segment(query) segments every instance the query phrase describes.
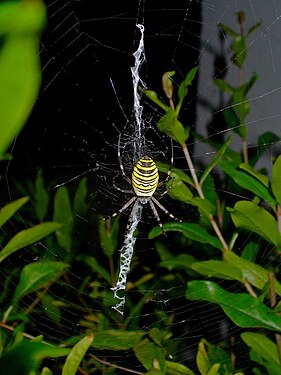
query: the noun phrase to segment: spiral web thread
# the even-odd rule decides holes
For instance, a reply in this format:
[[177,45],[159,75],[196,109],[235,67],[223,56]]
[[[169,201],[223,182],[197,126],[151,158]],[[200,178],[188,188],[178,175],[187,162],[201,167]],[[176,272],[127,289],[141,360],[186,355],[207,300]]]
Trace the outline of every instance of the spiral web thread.
[[[127,230],[125,235],[124,244],[120,251],[120,269],[117,282],[114,288],[112,288],[114,295],[119,301],[113,308],[123,316],[123,308],[125,304],[125,295],[118,296],[118,292],[121,291],[125,292],[127,280],[127,276],[129,272],[134,249],[135,240],[134,233],[141,218],[143,205],[137,199],[134,205],[128,221]],[[139,81],[145,89],[145,85],[139,76],[139,72],[142,65],[145,60],[144,47],[144,26],[140,24],[135,25],[141,30],[141,37],[137,51],[133,55],[135,58],[135,63],[131,70],[133,83],[134,103],[134,112],[135,118],[134,129],[135,133],[133,138],[134,142],[133,146],[135,151],[135,156],[136,160],[140,158],[142,154],[142,150],[144,146],[144,142],[142,128],[142,112],[143,108],[140,103],[141,96],[138,92]]]

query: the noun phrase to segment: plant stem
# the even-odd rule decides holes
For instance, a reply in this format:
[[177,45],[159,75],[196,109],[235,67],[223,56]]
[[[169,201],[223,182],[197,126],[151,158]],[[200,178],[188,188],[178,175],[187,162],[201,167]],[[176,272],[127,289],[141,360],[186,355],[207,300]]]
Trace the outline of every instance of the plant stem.
[[[192,177],[194,182],[195,187],[199,196],[201,199],[205,199],[205,197],[200,184],[198,180],[192,160],[189,153],[187,145],[184,143],[182,146],[183,151]],[[213,228],[219,239],[222,244],[225,251],[230,251],[229,247],[224,239],[224,238],[215,220],[214,216],[210,213],[209,218],[210,222]]]

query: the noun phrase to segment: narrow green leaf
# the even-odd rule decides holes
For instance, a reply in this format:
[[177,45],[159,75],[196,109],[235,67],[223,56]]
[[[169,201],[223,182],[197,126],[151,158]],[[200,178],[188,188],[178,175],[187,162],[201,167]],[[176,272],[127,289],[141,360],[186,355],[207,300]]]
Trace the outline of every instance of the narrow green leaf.
[[45,366],[42,370],[41,375],[53,375],[52,371],[48,368],[46,367]]
[[224,33],[227,34],[232,37],[236,37],[239,35],[228,26],[224,24],[220,23],[217,24],[217,25],[220,30]]
[[205,215],[208,218],[215,213],[216,209],[216,208],[213,203],[206,199],[207,198],[203,199],[199,197],[195,197],[188,202],[194,206],[198,207],[199,211],[200,209],[201,214]]
[[196,260],[192,255],[188,254],[180,254],[172,258],[162,261],[161,261],[159,265],[166,268],[170,271],[176,268],[176,269],[183,268],[188,269],[192,268],[192,264],[197,261]]
[[222,261],[211,260],[209,261],[204,261],[196,262],[192,263],[191,268],[195,271],[208,277],[212,277],[219,278],[227,280],[237,280],[241,282],[242,282],[243,279],[241,271],[235,267],[235,265]]
[[[261,356],[261,357],[265,359],[266,361],[275,363],[276,365],[280,366],[280,362],[278,352],[277,345],[274,343],[264,335],[259,333],[249,332],[245,332],[241,334],[241,337],[245,343]],[[281,372],[281,366],[280,368],[280,374]]]
[[195,373],[191,370],[182,364],[177,362],[173,362],[168,361],[164,362],[166,363],[167,374],[183,375],[195,375]]
[[281,155],[279,155],[275,162],[273,166],[272,173],[272,190],[280,206],[281,204]]
[[99,331],[95,332],[95,339],[92,345],[94,348],[99,349],[106,350],[104,349],[113,350],[128,350],[133,348],[137,343],[141,341],[146,332],[136,331],[108,330]]
[[118,239],[119,231],[120,227],[118,217],[117,219],[110,221],[110,228],[106,221],[102,220],[99,221],[99,234],[100,244],[102,248],[103,252],[107,257],[111,257],[113,255],[117,248]]
[[107,270],[102,267],[97,261],[94,257],[82,254],[79,254],[76,258],[77,261],[82,262],[91,268],[91,270],[104,278],[108,283],[109,284],[111,284],[111,279],[110,275]]
[[19,299],[28,294],[41,289],[50,283],[58,279],[66,270],[68,266],[65,264],[60,262],[50,261],[43,262],[35,262],[27,265],[22,269],[19,282],[17,285],[13,298],[14,304],[18,302]]
[[273,216],[267,211],[263,208],[250,201],[240,201],[235,204],[234,209],[229,209],[233,221],[236,227],[245,229],[256,233],[264,238],[269,242],[279,247],[281,246],[281,237],[279,232],[277,223]]
[[62,224],[51,222],[46,222],[25,230],[23,230],[16,234],[0,252],[0,262],[4,260],[8,256],[20,249],[26,247],[39,241],[46,237],[60,228]]
[[222,79],[215,79],[215,83],[221,91],[226,92],[232,94],[233,94],[235,89],[226,81]]
[[149,90],[145,90],[144,93],[149,99],[165,111],[165,112],[168,111],[169,107],[162,102],[158,97],[157,93],[155,91]]
[[189,128],[185,129],[180,121],[178,120],[176,111],[171,108],[169,108],[166,113],[162,116],[157,125],[158,130],[165,134],[172,139],[176,141],[181,145],[183,145],[188,138],[189,132]]
[[69,195],[67,189],[63,186],[58,189],[55,195],[54,202],[54,210],[53,221],[64,224],[60,229],[56,231],[56,237],[59,244],[64,250],[70,251],[72,243],[72,237],[73,223],[74,219],[71,206]]
[[241,35],[237,35],[234,40],[234,42],[232,48],[234,53],[232,59],[233,63],[239,67],[242,67],[247,55],[247,48],[246,39],[245,37]]
[[204,300],[213,303],[219,304],[226,314],[234,323],[240,327],[245,328],[253,327],[258,328],[264,328],[276,331],[281,333],[281,318],[259,300],[248,294],[241,293],[241,294],[228,292],[223,289],[213,282],[207,281],[192,281],[187,283],[187,288],[186,297],[191,300]]
[[[194,183],[192,179],[185,173],[181,170],[173,167],[170,175],[172,179],[174,178],[178,178],[190,185],[194,187]],[[167,174],[170,168],[171,167],[167,164],[161,162],[157,162],[157,167],[159,171]]]
[[[168,222],[163,224],[165,232],[174,231],[178,231],[182,233],[185,237],[202,243],[208,243],[212,246],[221,250],[224,249],[223,248],[219,240],[215,237],[209,234],[203,227],[198,224],[189,223]],[[162,234],[162,230],[158,227],[154,227],[150,232],[148,238],[152,239]]]
[[5,42],[1,44],[0,67],[0,79],[1,83],[0,90],[0,116],[1,120],[0,131],[0,159],[25,123],[30,113],[38,93],[41,81],[41,73],[39,51],[39,36],[45,24],[46,18],[46,12],[45,7],[42,1],[32,1],[28,0],[24,2],[0,2],[0,36]]
[[138,359],[147,370],[150,370],[156,367],[156,368],[160,370],[165,374],[166,372],[165,360],[165,356],[163,350],[148,339],[146,337],[144,340],[136,344],[133,349],[134,349],[135,354]]
[[177,72],[173,71],[171,71],[164,73],[164,75],[162,77],[162,86],[165,93],[168,99],[171,99],[173,96],[173,83],[171,79],[175,74]]
[[232,139],[232,138],[230,135],[228,138],[221,148],[217,151],[215,156],[212,159],[208,165],[205,169],[200,179],[200,184],[202,185],[207,176],[209,175],[212,170],[223,156],[227,150]]
[[47,294],[42,296],[41,297],[41,303],[44,309],[46,316],[50,319],[57,324],[60,324],[62,316],[60,308],[56,305],[56,301],[51,294]]
[[254,177],[259,181],[267,188],[269,187],[269,181],[268,177],[258,171],[257,171],[253,168],[247,163],[241,163],[239,166],[239,168],[245,171]]
[[183,101],[188,92],[188,91],[187,87],[191,85],[197,73],[198,69],[198,67],[194,67],[188,72],[185,78],[181,83],[178,90],[178,95],[179,101],[176,107],[176,111],[175,111],[177,115],[179,114]]
[[42,170],[40,169],[37,175],[35,182],[35,190],[34,194],[35,204],[35,210],[37,217],[41,223],[46,215],[48,210],[49,200],[49,195],[47,189],[45,188],[44,181],[42,174]]
[[1,227],[14,215],[16,211],[22,207],[29,199],[29,197],[24,197],[19,199],[18,199],[2,207],[0,211],[0,227]]
[[262,23],[263,22],[260,22],[256,23],[256,24],[249,28],[248,32],[246,33],[246,37],[247,37],[259,28],[260,28],[260,27]]
[[94,335],[93,334],[89,334],[81,340],[73,347],[71,351],[68,355],[65,362],[64,367],[63,365],[62,375],[75,375],[77,372],[79,366],[85,355],[87,351],[91,345],[94,339]]
[[203,341],[202,340],[199,344],[196,360],[196,363],[199,371],[201,375],[207,375],[209,370],[211,367],[212,366],[210,361]]
[[264,200],[264,201],[269,203],[272,208],[275,208],[275,200],[271,195],[269,191],[261,182],[244,171],[240,171],[235,168],[232,163],[226,160],[219,161],[220,166],[226,174],[227,174],[240,186],[250,191],[256,195]]
[[83,177],[80,181],[77,189],[74,196],[73,209],[74,214],[78,216],[85,216],[86,213],[88,208],[86,204],[86,199],[88,195],[87,182],[87,178]]
[[215,185],[214,180],[210,175],[208,175],[201,186],[203,193],[206,199],[213,204],[213,207],[217,206],[218,198],[218,194],[217,194]]

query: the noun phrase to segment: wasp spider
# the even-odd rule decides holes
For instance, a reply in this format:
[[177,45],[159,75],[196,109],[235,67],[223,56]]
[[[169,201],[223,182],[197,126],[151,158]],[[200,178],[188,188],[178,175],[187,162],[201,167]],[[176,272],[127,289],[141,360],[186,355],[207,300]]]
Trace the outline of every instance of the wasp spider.
[[[133,193],[134,195],[123,207],[109,217],[114,217],[123,212],[134,203],[132,213],[135,208],[137,203],[140,203],[142,205],[149,204],[154,215],[163,233],[164,233],[163,226],[157,211],[155,205],[174,220],[181,221],[169,212],[154,196],[155,191],[158,187],[163,185],[170,177],[171,170],[169,170],[167,174],[167,178],[163,181],[159,183],[159,173],[156,165],[152,158],[148,156],[144,156],[139,159],[133,168],[132,175],[131,179],[125,174],[119,150],[118,151],[118,155],[121,172],[123,176],[132,186],[132,190],[128,191],[126,190],[122,190],[113,184],[117,189],[125,193]],[[160,195],[162,196],[168,192],[168,189]],[[171,164],[172,166],[173,158],[172,156]]]

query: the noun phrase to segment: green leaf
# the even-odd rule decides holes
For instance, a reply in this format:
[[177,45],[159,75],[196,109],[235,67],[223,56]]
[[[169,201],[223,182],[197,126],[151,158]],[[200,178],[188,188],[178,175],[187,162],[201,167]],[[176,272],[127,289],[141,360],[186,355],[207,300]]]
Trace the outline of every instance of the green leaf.
[[97,261],[94,257],[82,254],[79,254],[76,258],[77,261],[85,263],[86,265],[90,267],[92,271],[103,277],[108,283],[109,284],[111,284],[111,279],[110,275],[107,270],[102,267]]
[[199,371],[201,375],[207,375],[212,365],[208,357],[208,355],[205,347],[204,342],[201,341],[199,344],[196,360],[196,363]]
[[183,101],[188,92],[188,91],[187,87],[191,85],[197,73],[198,69],[198,67],[193,67],[188,73],[185,78],[181,83],[178,90],[178,95],[179,101],[176,107],[176,114],[178,115],[180,111]]
[[56,323],[60,325],[62,316],[60,308],[56,305],[56,301],[53,297],[52,295],[48,294],[41,296],[41,303],[48,318],[55,322]]
[[154,368],[161,370],[164,374],[166,373],[165,358],[165,356],[163,350],[148,339],[146,337],[145,339],[138,343],[134,346],[134,350],[135,354],[138,359],[147,370],[150,370]]
[[69,195],[67,189],[63,186],[58,189],[55,195],[54,202],[54,210],[53,221],[64,224],[60,229],[56,231],[56,237],[58,242],[61,247],[67,251],[70,251],[72,243],[72,237],[73,223],[74,219],[70,202]]
[[259,300],[247,294],[241,293],[242,294],[228,292],[223,289],[213,282],[207,281],[192,281],[187,283],[186,297],[191,300],[202,300],[214,303],[219,304],[226,314],[234,323],[240,327],[245,328],[253,327],[258,328],[264,328],[276,331],[281,332],[281,318]]
[[214,81],[215,83],[221,91],[226,92],[232,94],[234,93],[235,89],[226,81],[222,79],[215,79]]
[[60,262],[50,261],[42,262],[35,262],[27,265],[21,270],[20,279],[15,291],[13,298],[14,304],[18,302],[19,299],[28,294],[38,290],[46,286],[50,283],[58,279],[66,270],[68,266],[65,264]]
[[169,189],[169,196],[176,200],[177,200],[190,204],[192,201],[193,195],[189,188],[183,183],[181,179],[177,177],[172,177],[167,184],[167,188]]
[[61,348],[50,345],[40,342],[29,341],[23,340],[20,344],[15,346],[10,350],[5,353],[0,359],[0,366],[2,374],[17,375],[26,375],[37,374],[38,372],[41,361],[45,358],[54,358],[66,356],[69,352],[69,349],[65,348]]
[[144,93],[149,99],[165,111],[165,112],[168,111],[169,107],[164,104],[158,97],[157,93],[155,91],[149,90],[145,90]]
[[209,175],[208,175],[201,186],[203,193],[206,199],[212,203],[214,208],[217,204],[218,200],[218,196],[213,178]]
[[267,188],[269,187],[269,179],[263,174],[259,172],[254,169],[247,163],[241,163],[239,166],[239,168],[245,171],[249,174],[256,178],[259,181]]
[[242,282],[243,279],[242,274],[235,266],[235,265],[228,263],[224,261],[208,260],[210,261],[206,261],[194,262],[191,266],[191,268],[195,271],[208,277],[214,277],[223,279],[228,280],[237,280],[241,282]]
[[46,367],[45,366],[42,370],[41,375],[53,375],[52,371],[48,368]]
[[87,182],[87,178],[83,177],[80,181],[77,189],[75,193],[73,205],[73,211],[75,215],[84,217],[86,213],[88,208],[86,204],[86,199],[88,195]]
[[233,221],[236,227],[245,229],[255,233],[261,236],[269,242],[279,247],[281,246],[281,237],[279,232],[277,223],[273,216],[269,212],[252,202],[248,201],[240,201],[235,204],[234,209],[229,209]]
[[[177,231],[182,233],[186,238],[197,241],[201,243],[207,243],[216,248],[222,250],[223,248],[219,240],[215,237],[211,235],[202,227],[198,224],[190,223],[186,223],[168,222],[163,224],[165,232],[173,231]],[[150,232],[148,238],[152,239],[162,234],[162,230],[158,227],[154,227]]]
[[1,44],[0,63],[0,79],[1,83],[0,90],[0,116],[1,120],[0,131],[0,160],[12,142],[14,138],[24,125],[30,113],[39,91],[41,80],[41,74],[39,50],[39,36],[45,24],[46,18],[46,13],[44,3],[38,0],[34,1],[27,1],[23,2],[4,2],[0,3],[0,36],[5,42]]
[[[278,352],[277,345],[274,343],[264,335],[259,333],[249,332],[245,332],[241,334],[241,337],[245,343],[267,361],[275,363],[276,365],[280,366],[280,362]],[[281,372],[281,366],[280,368],[280,374]]]
[[272,208],[275,208],[275,201],[271,195],[268,189],[258,180],[247,173],[242,171],[237,170],[233,165],[234,164],[226,160],[222,160],[219,164],[223,171],[227,174],[240,186],[250,191],[256,195],[261,198],[266,202],[269,203]]
[[85,355],[87,351],[91,345],[94,339],[94,335],[93,334],[89,334],[81,340],[73,347],[71,351],[68,355],[65,362],[64,367],[63,365],[62,375],[75,375],[77,372],[79,366]]
[[189,128],[185,129],[180,121],[178,120],[176,111],[171,108],[169,108],[166,113],[162,116],[157,125],[159,131],[160,131],[165,134],[172,139],[176,141],[181,145],[183,145],[188,138],[189,134]]
[[0,213],[0,227],[1,227],[14,215],[16,211],[22,207],[29,199],[29,197],[25,197],[18,199],[8,204],[1,208]]
[[[185,173],[181,170],[173,167],[170,175],[172,179],[174,178],[178,178],[190,185],[194,187],[194,183],[192,179]],[[171,167],[167,164],[161,162],[157,162],[157,167],[159,171],[167,174],[170,168]]]
[[111,257],[113,255],[117,248],[119,231],[120,227],[118,218],[110,222],[110,227],[107,221],[101,220],[99,222],[99,236],[100,244],[102,248],[103,252],[107,257]]
[[162,86],[165,93],[168,99],[171,99],[173,96],[173,84],[171,78],[172,77],[174,76],[176,72],[174,71],[169,71],[171,72],[166,72],[162,77]]
[[[273,362],[268,362],[255,351],[252,349],[250,349],[250,360],[254,362],[256,362],[262,366],[264,366],[267,374],[272,375],[280,375],[280,366],[277,365]],[[255,370],[254,373],[260,375],[264,375],[265,371],[263,368],[260,372],[259,370],[261,369],[254,369]]]
[[220,30],[225,34],[227,34],[232,37],[233,37],[233,38],[238,36],[239,35],[228,26],[224,24],[220,23],[217,24],[217,25]]
[[232,47],[234,54],[232,58],[233,63],[239,67],[241,68],[246,58],[247,54],[247,48],[246,39],[245,37],[241,35],[237,35],[234,40],[233,46]]
[[208,165],[205,169],[200,179],[200,184],[202,185],[207,176],[209,175],[212,170],[223,156],[227,150],[232,139],[232,138],[230,135],[228,138],[221,148],[217,151],[215,155],[212,159]]
[[176,268],[176,269],[183,268],[188,269],[192,268],[192,264],[197,261],[196,260],[192,255],[188,254],[181,254],[169,259],[161,261],[159,265],[166,268],[170,271]]
[[16,234],[0,252],[0,262],[4,260],[8,256],[12,254],[18,250],[40,241],[41,240],[57,230],[61,227],[61,224],[52,222],[46,222],[25,230],[23,230]]
[[195,375],[195,373],[191,370],[182,364],[177,362],[173,362],[168,361],[164,362],[166,363],[167,374],[182,375]]
[[246,33],[246,37],[247,37],[259,28],[260,28],[260,27],[262,23],[263,22],[260,22],[256,23],[256,24],[249,28],[248,32]]
[[205,215],[208,219],[209,217],[209,216],[215,213],[216,209],[216,208],[213,203],[206,199],[203,199],[199,197],[193,197],[195,198],[191,199],[189,203],[195,206],[200,210],[201,214]]
[[127,350],[132,349],[135,345],[141,341],[143,337],[146,333],[140,331],[132,332],[134,331],[111,330],[103,330],[95,332],[95,339],[92,345],[95,349],[122,350]]
[[272,188],[273,194],[274,194],[279,205],[281,205],[281,155],[279,155],[275,162],[273,166],[272,173]]
[[227,107],[227,108],[223,110],[223,116],[228,128],[239,134],[241,136],[239,132],[241,127],[240,125],[240,121],[233,107]]
[[42,174],[42,170],[40,169],[37,175],[35,182],[35,190],[34,194],[35,204],[35,209],[36,215],[40,222],[44,219],[46,215],[48,210],[49,200],[49,195],[47,189],[45,188],[44,181]]

